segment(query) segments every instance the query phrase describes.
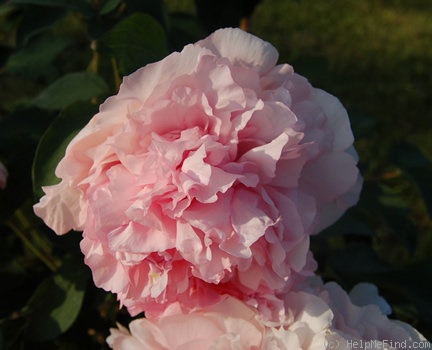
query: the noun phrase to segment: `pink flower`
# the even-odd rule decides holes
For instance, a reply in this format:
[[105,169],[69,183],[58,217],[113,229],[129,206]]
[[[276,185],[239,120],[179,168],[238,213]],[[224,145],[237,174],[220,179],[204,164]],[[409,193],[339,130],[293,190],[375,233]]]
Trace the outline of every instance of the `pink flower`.
[[[319,277],[310,277],[297,286],[299,292],[307,293],[316,297],[332,311],[331,323],[325,336],[326,349],[350,349],[354,348],[377,349],[412,348],[431,348],[432,344],[414,328],[406,323],[388,318],[391,311],[389,304],[379,294],[376,286],[369,283],[361,283],[355,286],[348,295],[338,284],[331,282],[324,284]],[[293,304],[287,297],[285,303],[286,310],[290,310]],[[318,311],[310,314],[319,315]],[[308,304],[309,310],[313,307]]]
[[[280,324],[266,325],[263,349],[281,350],[302,349],[351,349],[356,348],[367,349],[428,348],[432,346],[418,331],[406,323],[389,319],[386,314],[390,312],[390,307],[384,299],[378,295],[377,289],[374,285],[363,283],[356,286],[349,295],[340,286],[333,282],[325,284],[317,277],[311,277],[296,287],[297,291],[286,293],[285,300],[286,319]],[[354,305],[353,300],[360,303],[360,305]]]
[[8,172],[6,168],[5,167],[1,161],[0,164],[0,189],[4,190],[6,186],[7,182]]
[[83,231],[82,249],[97,286],[114,292],[133,315],[143,311],[157,314],[171,303],[178,301],[191,306],[213,303],[224,293],[248,300],[273,299],[275,293],[314,271],[314,263],[309,254],[309,236],[330,225],[357,201],[362,183],[358,170],[351,129],[346,111],[336,98],[313,87],[287,64],[277,66],[278,52],[270,44],[238,29],[222,29],[201,41],[139,70],[125,78],[118,94],[106,100],[99,112],[71,142],[55,173],[62,181],[57,185],[43,188],[46,194],[33,209],[58,235],[73,230]]
[[328,335],[331,334],[331,329],[333,314],[330,308],[322,299],[315,295],[301,290],[289,292],[285,296],[285,320],[279,324],[266,322],[266,329],[262,349],[270,350],[315,349],[324,349]]
[[[319,278],[311,277],[284,295],[285,311],[283,322],[270,322],[257,309],[229,296],[222,296],[219,302],[210,306],[185,311],[179,303],[173,304],[158,318],[138,319],[131,322],[129,331],[120,325],[118,329],[111,329],[111,334],[107,339],[108,344],[115,350],[154,349],[159,350],[174,349],[244,349],[285,350],[302,349],[307,350],[330,349],[373,348],[379,349],[406,348],[428,348],[432,346],[418,331],[405,323],[389,319],[382,309],[388,312],[388,304],[378,294],[375,286],[368,284],[358,284],[349,296],[341,287],[334,283],[323,284]],[[351,298],[359,301],[355,293],[362,293],[361,301],[366,305],[354,305]]]
[[234,298],[225,296],[216,304],[203,310],[198,310],[185,314],[178,311],[175,304],[170,307],[167,314],[154,321],[144,318],[134,320],[129,324],[130,333],[120,325],[118,329],[111,329],[111,335],[107,338],[107,342],[114,350],[139,350],[143,349],[162,350],[201,350],[205,349],[224,350],[234,349],[239,350],[243,349],[252,350],[261,348],[265,327],[258,321],[256,311]]
[[354,347],[353,343],[362,344],[365,348],[378,349],[413,348],[431,348],[432,344],[427,341],[424,336],[411,326],[403,322],[396,320],[391,320],[387,316],[391,311],[390,307],[384,299],[378,295],[377,288],[371,284],[363,283],[356,286],[349,295],[338,285],[332,282],[324,285],[320,294],[321,298],[328,303],[334,315],[332,328],[333,332],[326,338],[335,343],[339,342],[343,348],[350,348]]
[[138,350],[142,349],[163,350],[178,350],[182,349],[195,350],[213,349],[227,350],[232,349],[241,350],[276,349],[304,349],[322,348],[325,343],[328,328],[331,324],[332,315],[327,305],[315,296],[300,292],[291,292],[290,297],[293,307],[290,311],[291,324],[283,328],[266,325],[257,310],[229,296],[223,296],[219,302],[203,309],[196,309],[189,313],[183,313],[176,305],[172,305],[165,314],[155,320],[143,318],[132,321],[129,326],[130,332],[120,325],[118,329],[111,329],[111,335],[107,338],[107,342],[114,350]]

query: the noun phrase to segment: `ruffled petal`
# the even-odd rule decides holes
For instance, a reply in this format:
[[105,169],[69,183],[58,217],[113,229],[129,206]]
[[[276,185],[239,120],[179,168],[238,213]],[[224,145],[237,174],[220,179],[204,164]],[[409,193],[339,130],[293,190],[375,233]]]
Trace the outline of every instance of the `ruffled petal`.
[[229,59],[233,65],[246,66],[255,70],[262,74],[266,73],[269,70],[275,65],[278,59],[278,52],[271,44],[260,39],[252,36],[245,32],[239,29],[231,29],[220,29],[207,38],[197,43],[198,45],[209,49],[219,56]]

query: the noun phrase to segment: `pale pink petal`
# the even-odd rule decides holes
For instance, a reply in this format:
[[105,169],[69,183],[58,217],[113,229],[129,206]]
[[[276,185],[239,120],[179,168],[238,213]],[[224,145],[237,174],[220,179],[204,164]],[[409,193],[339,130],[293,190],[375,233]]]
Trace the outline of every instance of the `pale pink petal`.
[[354,305],[361,306],[365,306],[370,304],[374,304],[378,305],[384,315],[391,315],[392,310],[390,306],[385,299],[378,294],[378,288],[374,285],[370,283],[359,283],[350,291],[349,296]]
[[342,216],[346,209],[356,204],[360,196],[361,191],[363,186],[363,178],[359,173],[354,184],[347,193],[346,192],[334,201],[326,203],[320,206],[318,213],[316,217],[315,225],[313,233],[317,233],[323,230],[328,227],[335,222]]
[[218,349],[223,350],[257,350],[261,348],[265,327],[259,321],[255,310],[240,301],[223,295],[218,302],[206,308],[196,308],[189,313],[182,311],[181,308],[175,307],[157,319],[136,319],[129,324],[130,334],[121,325],[118,329],[111,329],[111,334],[107,339],[108,344],[115,350],[129,350],[128,346],[133,350],[139,344],[141,349],[188,350]]
[[85,256],[85,263],[93,267],[93,278],[95,283],[98,287],[117,292],[121,291],[128,284],[129,280],[127,273],[127,268],[122,265],[115,257],[110,254],[107,248],[102,245],[99,241],[94,241],[84,237],[80,245],[81,249]]
[[214,107],[216,112],[220,113],[224,111],[244,110],[246,106],[246,91],[240,86],[234,82],[231,69],[227,66],[219,67],[221,66],[215,66],[210,72],[208,77],[211,81],[211,85],[215,92],[214,96],[210,95],[210,103]]
[[[169,239],[170,237],[164,234],[165,232],[146,227],[135,222],[131,221],[127,225],[126,227],[122,227],[117,230],[111,231],[108,235],[109,246],[112,251],[119,251],[130,252],[139,254],[140,252],[143,257],[150,253],[163,251],[171,248],[175,246],[175,243]],[[158,240],[154,238],[158,236]]]
[[200,264],[202,259],[201,258],[201,254],[203,250],[203,245],[200,239],[197,234],[193,228],[190,224],[179,221],[177,224],[177,241],[176,246],[177,248],[185,259],[193,263]]
[[314,89],[310,99],[315,102],[322,108],[327,117],[326,126],[327,127],[333,130],[334,134],[338,136],[334,140],[333,149],[336,151],[340,150],[343,151],[350,147],[354,143],[354,138],[351,129],[349,118],[346,110],[337,98],[320,89]]
[[264,183],[268,182],[275,177],[276,165],[277,161],[280,159],[282,151],[288,141],[289,136],[285,133],[280,135],[268,144],[256,147],[252,149],[246,153],[241,157],[240,161],[250,162],[255,164],[258,168],[258,173],[261,177],[261,181]]
[[247,66],[252,68],[261,73],[264,73],[271,69],[276,63],[278,59],[278,51],[269,43],[252,36],[245,32],[239,29],[220,29],[207,38],[199,42],[198,45],[205,47],[209,49],[219,56],[224,57],[230,60],[232,64],[242,66]]
[[[118,324],[119,329],[110,328],[110,336],[107,337],[106,341],[109,346],[114,349],[125,350],[141,350],[143,345],[139,340],[134,337],[131,337],[129,333],[125,328]],[[160,347],[153,346],[152,349],[159,350],[164,350]]]
[[203,55],[208,54],[207,50],[204,50],[200,47],[196,45],[188,45],[180,52],[174,52],[161,61],[147,65],[128,76],[124,78],[118,96],[124,99],[135,99],[141,103],[149,98],[153,95],[157,97],[160,93],[164,94],[164,84],[170,83],[177,77],[188,74],[196,69]]
[[356,166],[356,161],[349,155],[345,153],[331,153],[333,154],[324,155],[313,162],[309,163],[303,170],[302,185],[303,188],[307,188],[309,193],[313,193],[318,199],[318,201],[327,202],[331,202],[335,200],[340,196],[349,191],[357,182],[359,172]]
[[[275,224],[275,219],[271,218],[260,206],[261,202],[259,197],[255,193],[245,190],[240,189],[233,195],[232,208],[232,225],[238,234],[239,240],[244,246],[248,247],[254,243],[258,239],[264,235],[267,228]],[[243,206],[244,203],[249,203],[248,207]]]
[[36,214],[40,217],[44,218],[46,224],[59,235],[64,234],[73,229],[78,231],[83,229],[85,224],[86,216],[85,210],[86,204],[82,199],[82,193],[78,190],[76,188],[70,187],[63,181],[57,185],[42,188],[45,192],[45,196],[41,198],[40,202],[33,207]]
[[[355,305],[352,301],[349,296],[340,286],[331,281],[322,287],[321,296],[330,306],[334,315],[332,328],[340,337],[354,341],[362,341],[371,344],[378,343],[382,348],[385,344],[390,350],[392,344],[405,344],[407,348],[412,347],[421,346],[425,348],[432,346],[419,332],[407,324],[402,322],[389,319],[382,310],[383,299],[379,298],[376,290],[371,289],[370,285],[363,285],[359,287],[362,290],[368,290],[368,295],[372,290],[373,297],[370,301],[375,300],[378,304],[372,303],[362,306]],[[417,344],[422,341],[424,344]]]

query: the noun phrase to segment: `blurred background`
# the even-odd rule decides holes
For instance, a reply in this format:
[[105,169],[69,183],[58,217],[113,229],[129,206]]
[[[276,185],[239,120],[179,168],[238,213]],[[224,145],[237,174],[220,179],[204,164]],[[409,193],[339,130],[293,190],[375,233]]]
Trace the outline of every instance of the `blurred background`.
[[8,186],[0,194],[0,349],[106,349],[105,340],[109,329],[119,322],[125,325],[131,320],[125,310],[120,310],[114,296],[94,287],[79,250],[80,233],[58,237],[33,214],[31,207],[41,195],[40,185],[56,183],[53,171],[68,141],[89,119],[103,100],[116,92],[122,76],[206,36],[219,27],[238,26],[272,43],[280,52],[279,63],[290,63],[296,72],[307,77],[312,84],[337,96],[348,109],[365,182],[360,202],[335,225],[313,238],[312,249],[319,264],[319,272],[325,280],[335,280],[348,290],[356,283],[364,281],[375,283],[393,308],[392,317],[408,322],[432,340],[432,2],[428,0],[219,0],[8,0],[0,4],[0,159],[9,170]]

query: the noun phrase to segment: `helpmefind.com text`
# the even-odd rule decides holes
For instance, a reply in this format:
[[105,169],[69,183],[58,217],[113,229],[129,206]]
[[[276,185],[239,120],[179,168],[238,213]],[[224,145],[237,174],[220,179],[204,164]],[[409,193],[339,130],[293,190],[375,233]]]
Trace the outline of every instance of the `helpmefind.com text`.
[[409,342],[408,344],[407,340],[402,341],[384,340],[367,340],[369,341],[361,340],[343,340],[343,341],[335,339],[336,340],[326,340],[324,346],[325,344],[326,349],[341,349],[339,350],[362,349],[366,350],[369,349],[432,349],[432,344],[427,341]]

